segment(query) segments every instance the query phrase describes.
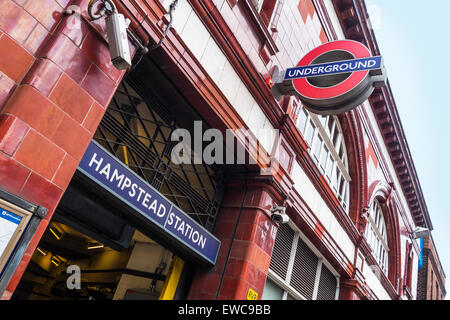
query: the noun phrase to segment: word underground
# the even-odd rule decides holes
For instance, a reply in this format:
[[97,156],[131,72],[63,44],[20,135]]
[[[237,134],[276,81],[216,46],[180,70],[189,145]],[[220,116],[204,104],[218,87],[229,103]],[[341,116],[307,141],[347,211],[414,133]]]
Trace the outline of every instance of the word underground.
[[[155,221],[166,221],[163,224],[165,228],[170,229],[183,236],[192,243],[202,248],[205,248],[206,242],[206,238],[190,224],[177,214],[175,208],[167,201],[151,189],[143,185],[140,185],[140,181],[135,178],[127,176],[116,168],[112,169],[111,164],[105,161],[95,153],[94,153],[89,163],[89,167],[93,167],[97,173],[109,182],[114,184],[114,188],[124,191],[128,201],[132,200],[133,204],[141,208],[144,207],[148,213],[152,214]],[[170,212],[167,219],[167,212]]]
[[286,69],[285,80],[309,77],[314,76],[321,76],[344,73],[360,71],[379,69],[381,66],[381,56],[377,56],[375,57],[365,58],[342,61],[304,66]]

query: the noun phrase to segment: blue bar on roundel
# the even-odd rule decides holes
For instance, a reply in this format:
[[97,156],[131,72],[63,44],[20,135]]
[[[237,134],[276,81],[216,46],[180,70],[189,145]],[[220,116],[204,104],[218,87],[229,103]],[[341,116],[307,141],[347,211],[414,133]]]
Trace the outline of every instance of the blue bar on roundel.
[[382,64],[382,56],[377,56],[375,57],[363,58],[319,64],[298,67],[292,68],[287,69],[285,75],[284,80],[296,79],[301,78],[324,76],[343,73],[363,71],[371,70],[380,69]]

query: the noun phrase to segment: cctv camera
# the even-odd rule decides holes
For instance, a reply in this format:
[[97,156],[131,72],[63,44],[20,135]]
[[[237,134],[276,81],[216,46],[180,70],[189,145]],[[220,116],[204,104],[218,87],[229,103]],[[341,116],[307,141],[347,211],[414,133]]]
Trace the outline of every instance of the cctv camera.
[[288,223],[290,219],[288,215],[285,212],[286,208],[281,206],[275,206],[270,209],[271,214],[271,219],[274,223],[275,222],[282,224]]
[[114,12],[106,18],[106,26],[111,58],[112,63],[116,68],[120,70],[124,70],[131,67],[131,61],[130,50],[128,41],[127,30],[128,27],[127,22],[123,15],[116,12]]
[[125,19],[124,15],[119,13],[113,0],[104,0],[100,10],[98,13],[94,13],[94,9],[95,3],[99,0],[91,0],[88,6],[88,12],[90,17],[94,20],[98,19],[107,14],[105,21],[111,59],[112,63],[117,69],[122,70],[128,69],[131,65],[131,56],[129,47],[127,30],[130,22],[132,22],[128,19]]
[[277,212],[278,213],[272,213],[271,218],[272,221],[275,222],[282,224],[288,223],[290,219],[286,214],[281,214]]

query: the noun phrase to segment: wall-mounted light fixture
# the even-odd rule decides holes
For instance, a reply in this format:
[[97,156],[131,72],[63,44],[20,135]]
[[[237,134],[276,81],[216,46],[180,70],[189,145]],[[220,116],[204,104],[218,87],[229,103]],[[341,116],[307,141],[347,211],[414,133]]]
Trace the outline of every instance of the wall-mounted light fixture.
[[429,229],[424,227],[416,227],[411,234],[412,239],[426,238],[430,236],[431,233]]

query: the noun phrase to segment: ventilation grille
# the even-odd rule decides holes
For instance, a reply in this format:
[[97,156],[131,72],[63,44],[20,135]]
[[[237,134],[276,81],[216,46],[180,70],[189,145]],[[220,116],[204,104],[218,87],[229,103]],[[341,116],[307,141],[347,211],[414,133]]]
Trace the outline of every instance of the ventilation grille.
[[[338,280],[326,266],[322,264],[320,276],[316,273],[318,272],[319,259],[316,255],[301,238],[297,235],[293,229],[286,224],[282,224],[279,228],[277,232],[270,264],[270,269],[283,280],[287,284],[301,294],[305,299],[310,300],[314,298],[318,300],[335,300]],[[289,269],[289,262],[293,259],[291,267]],[[298,245],[294,246],[294,238]],[[295,252],[292,250],[296,247]],[[315,295],[315,287],[317,291]]]
[[294,232],[288,225],[284,224],[279,227],[277,232],[270,264],[270,269],[273,271],[284,280],[286,279],[290,257],[293,241],[294,236]]
[[337,285],[337,280],[335,276],[323,265],[322,266],[322,270],[319,283],[317,296],[317,300],[335,300],[336,291]]
[[292,273],[290,284],[294,288],[300,293],[307,299],[311,300],[313,296],[314,287],[317,269],[318,261],[317,257],[299,237]]

